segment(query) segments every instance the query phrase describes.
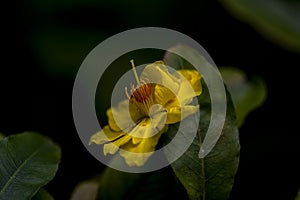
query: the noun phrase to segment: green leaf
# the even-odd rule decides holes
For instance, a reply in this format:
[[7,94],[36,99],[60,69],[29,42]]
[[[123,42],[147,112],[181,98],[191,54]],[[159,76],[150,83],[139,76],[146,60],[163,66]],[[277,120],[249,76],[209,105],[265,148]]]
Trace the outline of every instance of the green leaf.
[[5,136],[1,133],[0,134],[0,140],[2,140]]
[[266,86],[264,82],[261,78],[257,77],[252,80],[248,81],[246,74],[242,71],[236,68],[230,67],[223,67],[219,69],[223,79],[226,84],[229,91],[232,97],[236,112],[237,116],[237,123],[239,127],[242,125],[246,117],[249,113],[257,108],[262,105],[265,100],[267,95],[267,91]]
[[[240,150],[238,134],[238,130],[236,126],[236,121],[235,114],[232,102],[228,93],[227,94],[228,99],[227,104],[227,111],[225,123],[221,136],[212,150],[204,159],[199,159],[199,153],[200,147],[199,142],[203,141],[210,121],[211,111],[210,99],[206,85],[203,82],[203,92],[199,98],[200,110],[200,115],[201,113],[199,128],[200,126],[200,138],[199,134],[194,140],[192,144],[189,148],[178,160],[171,164],[172,167],[176,175],[182,183],[185,188],[186,189],[190,199],[195,199],[210,200],[210,199],[219,200],[228,199],[233,184],[239,161],[239,150]],[[166,133],[162,139],[165,144],[169,143],[170,141],[178,131],[178,124],[169,127],[167,134]],[[193,116],[188,117],[184,120],[194,120]]]
[[48,192],[48,191],[42,188],[38,191],[38,193],[31,199],[34,200],[54,200],[54,199]]
[[107,168],[101,176],[100,185],[98,193],[98,199],[104,200],[111,199],[120,199],[125,200],[140,199],[147,200],[166,199],[175,198],[182,199],[186,199],[186,193],[182,185],[178,181],[169,167],[153,172],[146,173],[142,174],[134,173],[128,173],[115,170],[111,168]]
[[300,52],[300,2],[291,0],[270,0],[266,1],[256,0],[220,0],[221,3],[234,15],[241,20],[252,25],[255,29],[261,33],[267,38],[280,45],[293,51]]
[[40,188],[49,182],[54,176],[57,170],[61,155],[60,148],[47,138],[37,133],[26,132],[21,134],[13,135],[7,137],[0,141],[0,199],[30,199],[38,192]]

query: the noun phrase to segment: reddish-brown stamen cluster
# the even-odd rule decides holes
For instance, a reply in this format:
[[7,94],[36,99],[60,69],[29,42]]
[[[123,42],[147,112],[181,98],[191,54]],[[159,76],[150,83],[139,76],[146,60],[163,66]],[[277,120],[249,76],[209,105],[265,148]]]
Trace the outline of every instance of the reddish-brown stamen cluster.
[[132,83],[130,89],[131,95],[128,94],[127,88],[125,88],[126,90],[126,95],[130,101],[131,102],[136,103],[136,104],[140,110],[144,112],[144,114],[148,114],[149,112],[150,107],[153,105],[153,101],[154,85],[148,81],[148,83],[147,83],[144,81],[142,81],[141,85],[140,85],[136,87],[135,88],[133,84]]

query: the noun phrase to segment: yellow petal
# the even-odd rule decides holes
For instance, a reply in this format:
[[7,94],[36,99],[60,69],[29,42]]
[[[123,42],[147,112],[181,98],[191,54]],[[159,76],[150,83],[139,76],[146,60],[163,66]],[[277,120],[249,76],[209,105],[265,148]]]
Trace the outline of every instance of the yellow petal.
[[165,123],[167,116],[166,112],[162,107],[158,105],[154,105],[150,111],[150,117],[145,118],[139,122],[137,126],[134,128],[132,130],[129,134],[133,137],[132,142],[133,144],[137,144],[141,142],[143,138],[144,139],[150,138],[160,133],[161,130],[165,127]]
[[181,105],[189,103],[192,98],[201,94],[202,90],[202,87],[200,82],[201,78],[201,74],[194,70],[179,70],[171,74],[166,66],[162,64],[152,63],[154,64],[147,65],[141,75],[141,79],[150,80],[153,82],[157,83],[155,89],[155,93],[154,99],[155,103],[159,104],[165,107],[170,107],[167,104],[178,101]]
[[187,80],[182,80],[182,83],[180,84],[180,88],[178,92],[177,97],[181,105],[185,105],[190,103],[191,102],[193,97],[197,96],[190,84]]
[[122,137],[121,138],[116,140],[113,142],[106,144],[105,143],[103,149],[104,155],[111,154],[115,154],[118,149],[123,145],[127,143],[131,140],[131,136],[127,135],[126,135]]
[[107,110],[108,122],[110,127],[115,131],[119,131],[123,130],[124,131],[128,129],[130,130],[130,129],[136,125],[136,123],[142,116],[135,104],[130,103],[129,100],[124,100],[119,103],[117,107],[114,107]]
[[161,85],[170,90],[175,94],[176,94],[179,89],[179,80],[169,72],[167,67],[160,62],[155,62],[157,63],[150,64],[146,66],[141,75],[141,80],[146,80],[144,81],[150,80],[150,81],[159,85]]
[[155,103],[162,105],[164,107],[168,106],[166,105],[168,104],[175,101],[176,99],[176,95],[169,89],[161,85],[156,85],[155,88],[154,95],[154,99]]
[[201,82],[200,83],[202,77],[200,73],[196,70],[177,70],[177,72],[179,72],[181,74],[187,79],[194,90],[196,95],[198,96],[200,95],[202,91],[202,87]]
[[107,114],[109,126],[110,126],[112,130],[117,131],[121,131],[121,130],[116,123],[113,117],[112,110],[112,108],[110,108],[108,109],[106,114]]
[[144,138],[151,134],[152,132],[152,128],[151,130],[150,124],[151,120],[149,118],[145,118],[137,124],[135,128],[134,127],[130,133],[129,133],[132,137],[132,142],[133,144],[137,144],[141,142],[142,138]]
[[172,124],[176,123],[197,112],[199,108],[199,106],[190,105],[186,105],[182,107],[171,107],[167,109],[167,117],[166,124]]
[[174,101],[176,98],[176,94],[179,90],[180,88],[179,84],[180,82],[177,77],[173,76],[170,72],[169,74],[168,68],[162,63],[158,63],[161,65],[157,65],[158,61],[153,64],[147,65],[141,75],[141,79],[150,80],[156,83],[155,89],[154,92],[154,99],[155,103],[162,105],[164,107],[170,102]]
[[91,136],[89,144],[93,143],[98,144],[102,144],[116,139],[120,137],[125,134],[122,132],[118,132],[111,130],[109,126],[105,126],[102,130],[96,133]]
[[161,135],[161,134],[165,132],[166,128],[164,128],[158,133],[152,137],[140,140],[142,141],[136,145],[133,145],[135,144],[129,142],[122,146],[122,150],[120,151],[120,155],[125,158],[126,163],[130,166],[143,166],[149,158],[153,153]]

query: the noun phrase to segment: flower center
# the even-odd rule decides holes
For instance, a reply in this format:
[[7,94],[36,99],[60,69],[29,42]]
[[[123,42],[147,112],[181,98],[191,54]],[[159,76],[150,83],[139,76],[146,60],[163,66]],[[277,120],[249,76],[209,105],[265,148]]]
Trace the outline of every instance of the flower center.
[[136,89],[132,89],[133,93],[132,91],[132,96],[140,103],[149,103],[150,98],[152,94],[153,90],[152,84],[146,83],[144,84],[143,84],[137,88]]
[[138,86],[136,87],[132,84],[131,83],[130,92],[132,94],[129,94],[127,88],[125,88],[125,91],[126,95],[131,103],[134,103],[144,115],[149,116],[149,111],[151,107],[154,103],[153,97],[154,89],[154,84],[150,83],[150,81],[146,82],[142,80],[142,81],[139,80],[134,64],[133,60],[129,61],[131,62],[134,73]]
[[149,111],[151,107],[154,103],[153,99],[154,85],[150,83],[141,82],[143,83],[140,86],[136,87],[135,88],[132,84],[130,90],[131,94],[130,96],[128,92],[126,87],[126,94],[130,102],[130,103],[134,103],[139,109],[142,113],[143,114],[149,116]]

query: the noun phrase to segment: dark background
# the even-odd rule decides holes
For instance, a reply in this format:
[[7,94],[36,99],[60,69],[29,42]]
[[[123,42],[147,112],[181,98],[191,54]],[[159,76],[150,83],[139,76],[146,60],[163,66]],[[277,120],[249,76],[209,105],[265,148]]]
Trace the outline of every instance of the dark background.
[[155,26],[173,29],[181,32],[195,39],[205,48],[218,66],[233,66],[244,70],[249,77],[260,76],[265,80],[268,90],[268,96],[263,106],[253,112],[249,115],[240,131],[241,154],[239,167],[230,199],[293,199],[300,186],[299,142],[298,119],[299,102],[298,93],[298,75],[296,71],[299,66],[299,54],[287,50],[273,43],[258,33],[250,26],[234,18],[216,1],[207,0],[203,1],[188,0],[184,1],[154,1],[143,3],[134,0],[130,3],[106,2],[96,3],[92,1],[83,2],[77,1],[73,3],[66,1],[59,2],[30,0],[22,2],[6,2],[1,9],[2,29],[0,81],[0,131],[6,135],[14,134],[26,131],[36,131],[48,136],[62,147],[62,159],[57,175],[46,188],[56,199],[68,199],[76,184],[81,181],[92,177],[100,172],[105,167],[91,156],[81,143],[74,126],[71,107],[73,82],[78,68],[85,57],[93,48],[106,38],[128,29],[146,26]]

